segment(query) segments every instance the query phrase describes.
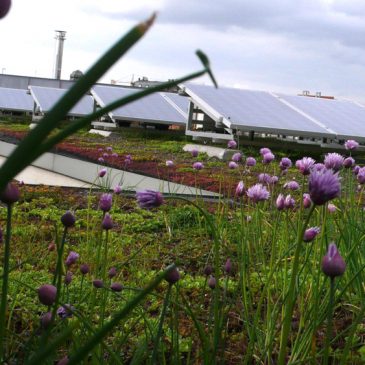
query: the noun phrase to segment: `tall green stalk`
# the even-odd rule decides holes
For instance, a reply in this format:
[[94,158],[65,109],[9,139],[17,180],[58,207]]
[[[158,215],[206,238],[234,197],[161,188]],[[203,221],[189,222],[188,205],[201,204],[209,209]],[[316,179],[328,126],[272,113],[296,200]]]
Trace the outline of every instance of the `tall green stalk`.
[[325,343],[324,352],[324,356],[323,365],[328,365],[329,355],[330,343],[332,338],[333,332],[333,315],[334,299],[335,285],[335,281],[334,277],[330,277],[330,294],[327,312],[327,327]]

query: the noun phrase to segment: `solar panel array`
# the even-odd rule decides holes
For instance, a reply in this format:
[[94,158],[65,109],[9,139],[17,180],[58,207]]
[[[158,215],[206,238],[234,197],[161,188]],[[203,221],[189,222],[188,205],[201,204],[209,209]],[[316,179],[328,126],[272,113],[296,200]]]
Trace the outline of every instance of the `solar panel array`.
[[[136,121],[144,123],[174,124],[181,125],[186,125],[186,115],[178,110],[180,109],[179,105],[172,105],[174,103],[175,94],[170,101],[167,101],[163,94],[168,95],[173,93],[155,93],[145,97],[142,99],[132,102],[109,113],[112,118],[117,120]],[[120,87],[96,85],[91,89],[91,93],[99,105],[103,107],[119,99],[141,90],[141,89],[126,88]],[[183,106],[183,102],[180,100],[179,104]]]
[[[67,90],[63,89],[59,89],[51,88],[36,86],[29,86],[30,92],[41,112],[45,113],[51,109],[61,97],[65,94]],[[93,98],[89,95],[84,95],[80,100],[68,113],[69,116],[84,116],[92,113],[93,109]]]
[[33,109],[33,99],[26,90],[19,89],[5,88],[0,88],[0,110],[16,111],[27,112],[31,112]]

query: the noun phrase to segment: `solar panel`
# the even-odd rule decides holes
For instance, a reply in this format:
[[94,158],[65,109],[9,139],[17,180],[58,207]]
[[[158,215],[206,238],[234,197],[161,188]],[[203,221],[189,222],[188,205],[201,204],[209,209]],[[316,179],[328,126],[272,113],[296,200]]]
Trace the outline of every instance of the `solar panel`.
[[[29,86],[29,89],[33,97],[41,112],[45,113],[51,109],[55,104],[68,90],[62,89],[51,88],[36,86]],[[80,100],[70,111],[67,115],[74,116],[84,116],[92,113],[93,109],[93,98],[89,95],[84,95]]]
[[[173,106],[162,94],[171,94],[169,93],[155,93],[116,109],[109,114],[114,119],[132,121],[137,121],[147,123],[176,124],[185,125],[186,123],[186,116],[180,111],[177,105]],[[140,91],[140,89],[126,88],[114,86],[108,86],[96,85],[91,90],[91,92],[97,102],[103,107],[121,98],[136,92]]]
[[305,116],[282,102],[274,95],[268,92],[246,90],[230,88],[220,88],[216,89],[210,86],[198,85],[189,83],[184,85],[186,93],[191,97],[192,101],[200,107],[210,110],[211,117],[216,118],[223,117],[223,122],[227,127],[249,131],[261,131],[266,133],[287,134],[307,136],[334,137],[333,132]]
[[297,108],[301,110],[313,118],[324,124],[328,128],[334,130],[337,136],[344,139],[348,138],[365,137],[365,108],[357,104],[350,101],[340,100],[336,100],[314,97],[280,95],[281,98]]
[[33,98],[27,92],[27,90],[7,88],[0,88],[0,109],[13,111],[30,112],[33,110]]

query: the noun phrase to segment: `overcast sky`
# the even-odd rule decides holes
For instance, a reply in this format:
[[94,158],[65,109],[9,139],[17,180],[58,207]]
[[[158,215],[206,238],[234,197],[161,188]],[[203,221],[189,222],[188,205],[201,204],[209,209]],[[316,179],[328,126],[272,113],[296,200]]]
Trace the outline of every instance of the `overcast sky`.
[[[145,75],[152,80],[164,80],[178,77],[190,72],[198,70],[201,66],[194,52],[200,47],[209,57],[219,85],[296,94],[303,90],[365,101],[365,1],[361,0],[142,0],[129,1],[125,0],[13,0],[12,8],[6,17],[0,21],[1,48],[0,69],[2,73],[47,77],[52,77],[55,63],[55,29],[67,31],[64,47],[62,78],[68,79],[72,70],[86,71],[104,51],[135,24],[147,18],[154,10],[158,11],[157,21],[143,39],[100,80],[109,83],[112,78],[124,83]],[[195,82],[210,84],[208,78],[201,78]]]

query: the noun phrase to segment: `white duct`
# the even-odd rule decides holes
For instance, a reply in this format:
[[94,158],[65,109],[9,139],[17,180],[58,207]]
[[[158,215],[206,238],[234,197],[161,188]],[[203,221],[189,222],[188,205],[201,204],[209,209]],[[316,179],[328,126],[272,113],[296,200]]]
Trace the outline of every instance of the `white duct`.
[[65,39],[66,31],[64,31],[56,30],[56,36],[55,38],[57,42],[56,45],[57,48],[56,53],[55,71],[54,76],[55,79],[61,79],[62,62],[63,52],[63,44]]

